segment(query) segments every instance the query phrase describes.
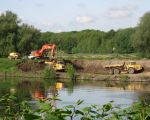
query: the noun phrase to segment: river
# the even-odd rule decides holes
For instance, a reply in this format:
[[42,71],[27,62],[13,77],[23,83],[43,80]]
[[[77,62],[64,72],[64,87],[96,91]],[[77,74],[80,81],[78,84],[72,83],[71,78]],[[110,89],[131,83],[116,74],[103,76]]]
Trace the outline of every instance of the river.
[[57,107],[61,107],[67,105],[73,104],[78,100],[84,100],[83,106],[87,106],[93,104],[102,105],[109,102],[113,100],[115,104],[123,106],[121,107],[126,107],[130,105],[134,102],[138,101],[142,99],[148,101],[150,101],[150,84],[145,82],[120,82],[112,81],[114,82],[109,81],[109,80],[105,82],[103,81],[96,81],[84,80],[80,81],[62,80],[56,80],[58,81],[53,80],[49,80],[30,78],[0,78],[0,96],[5,95],[10,93],[12,94],[16,94],[19,100],[28,100],[32,102],[36,102],[39,98],[43,98],[42,99],[56,95],[63,101],[56,101],[55,104]]

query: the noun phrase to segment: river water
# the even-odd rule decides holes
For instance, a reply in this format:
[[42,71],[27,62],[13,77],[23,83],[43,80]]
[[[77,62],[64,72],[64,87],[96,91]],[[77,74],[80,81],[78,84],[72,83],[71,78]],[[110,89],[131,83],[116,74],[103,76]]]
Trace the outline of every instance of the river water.
[[49,80],[30,78],[0,78],[0,97],[9,93],[14,94],[16,94],[19,100],[28,100],[32,102],[36,102],[39,98],[45,98],[58,95],[57,96],[63,101],[56,101],[55,104],[57,107],[61,107],[67,105],[73,104],[78,100],[84,100],[83,106],[87,106],[93,104],[102,105],[109,102],[110,101],[115,101],[114,104],[121,105],[122,107],[126,107],[130,105],[134,102],[138,101],[142,99],[148,101],[150,101],[150,84],[145,82],[144,83],[138,82],[120,82],[112,81],[114,82],[109,81],[109,80],[105,82],[103,81],[88,81],[84,80],[80,81],[62,80],[56,80],[58,81],[53,80]]

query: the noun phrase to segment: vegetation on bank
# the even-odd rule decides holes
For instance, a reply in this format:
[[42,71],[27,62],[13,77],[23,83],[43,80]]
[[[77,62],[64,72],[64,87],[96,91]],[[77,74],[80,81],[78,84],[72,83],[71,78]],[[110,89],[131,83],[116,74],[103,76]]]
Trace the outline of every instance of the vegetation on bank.
[[149,120],[150,118],[150,105],[143,101],[135,103],[129,107],[127,108],[120,108],[119,106],[115,106],[112,101],[109,103],[105,104],[101,106],[97,105],[93,105],[89,106],[83,108],[81,107],[83,102],[82,100],[78,100],[75,105],[71,105],[65,106],[62,108],[57,108],[53,103],[59,100],[56,96],[49,98],[37,101],[35,106],[34,106],[27,101],[18,101],[17,97],[13,95],[8,95],[0,97],[0,118],[3,119],[7,120],[12,119],[16,120],[17,119],[33,120],[37,119],[56,120],[64,120],[68,119],[69,120],[73,120],[76,118],[83,120],[96,120],[100,119],[105,120],[127,120],[125,119],[134,120]]
[[141,18],[139,24],[134,28],[130,28],[115,30],[111,30],[107,32],[102,31],[98,30],[87,30],[79,31],[64,32],[58,33],[46,32],[42,32],[34,27],[26,24],[22,23],[18,16],[10,11],[6,11],[0,15],[0,56],[8,56],[9,53],[15,51],[19,52],[22,56],[27,55],[29,55],[32,50],[40,49],[43,44],[48,43],[54,43],[57,45],[57,49],[60,50],[64,51],[66,53],[98,53],[96,54],[103,53],[109,53],[107,54],[118,53],[124,54],[133,53],[140,53],[141,56],[149,58],[150,50],[150,35],[149,37],[150,31],[150,12],[145,13]]
[[0,72],[4,72],[7,71],[7,72],[11,71],[15,71],[16,69],[16,67],[17,63],[21,60],[10,60],[7,58],[0,58]]

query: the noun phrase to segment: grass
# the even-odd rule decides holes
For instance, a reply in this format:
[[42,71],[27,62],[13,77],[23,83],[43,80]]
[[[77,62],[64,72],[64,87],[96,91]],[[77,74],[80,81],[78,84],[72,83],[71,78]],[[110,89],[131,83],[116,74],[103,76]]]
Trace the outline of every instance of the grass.
[[81,59],[85,60],[83,59],[88,60],[107,60],[118,59],[122,60],[120,59],[130,59],[134,60],[139,59],[143,59],[143,58],[139,56],[140,55],[134,53],[130,54],[116,54],[118,53],[110,54],[93,54],[83,53],[73,54],[59,53],[58,51],[58,58],[68,59],[70,60],[75,59],[79,59],[83,60]]
[[0,72],[2,72],[9,71],[7,72],[12,71],[16,70],[16,64],[21,60],[10,60],[7,58],[0,58]]

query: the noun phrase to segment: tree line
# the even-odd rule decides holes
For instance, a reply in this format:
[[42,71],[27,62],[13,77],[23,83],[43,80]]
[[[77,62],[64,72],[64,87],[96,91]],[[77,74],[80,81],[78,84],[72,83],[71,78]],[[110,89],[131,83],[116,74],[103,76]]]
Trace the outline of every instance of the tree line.
[[145,57],[150,57],[150,12],[145,13],[140,19],[139,23],[136,27],[132,28],[120,29],[115,31],[113,29],[107,32],[102,31],[98,30],[89,30],[89,29],[81,31],[62,32],[60,33],[46,32],[42,32],[34,27],[23,23],[21,21],[16,14],[10,11],[6,11],[0,15],[0,56],[7,56],[10,52],[15,51],[20,53],[24,55],[28,55],[33,50],[35,50],[40,49],[43,44],[50,43],[54,43],[57,45],[57,49],[63,51],[67,53],[122,53],[120,54],[129,53],[140,53]]

